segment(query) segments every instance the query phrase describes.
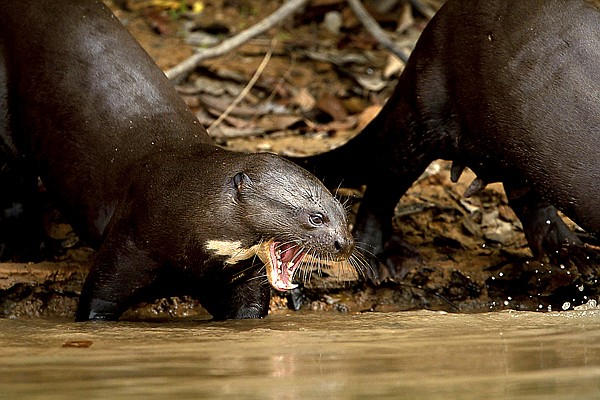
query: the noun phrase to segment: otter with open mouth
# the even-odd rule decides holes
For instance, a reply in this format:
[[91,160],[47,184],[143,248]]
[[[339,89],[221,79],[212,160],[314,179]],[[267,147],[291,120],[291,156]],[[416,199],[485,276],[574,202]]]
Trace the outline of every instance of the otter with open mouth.
[[270,292],[263,267],[254,262],[258,256],[267,264],[267,276],[276,290],[292,289],[294,275],[315,265],[310,257],[343,264],[353,264],[354,244],[343,207],[314,176],[298,166],[272,154],[242,154],[216,147],[163,73],[102,2],[91,0],[27,0],[0,2],[0,162],[10,165],[28,164],[22,174],[36,183],[39,175],[46,189],[82,238],[98,250],[81,294],[76,319],[80,321],[92,319],[117,320],[129,307],[141,301],[169,295],[192,295],[217,319],[264,317],[268,311]]

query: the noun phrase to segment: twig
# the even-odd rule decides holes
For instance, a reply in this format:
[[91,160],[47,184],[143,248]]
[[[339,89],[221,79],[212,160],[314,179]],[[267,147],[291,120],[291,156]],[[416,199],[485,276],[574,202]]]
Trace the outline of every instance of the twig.
[[303,7],[310,0],[290,0],[273,13],[253,26],[211,48],[200,51],[164,73],[170,79],[176,79],[190,72],[194,69],[204,60],[217,57],[225,54],[256,36],[265,32]]
[[401,60],[406,63],[408,60],[408,55],[395,44],[387,35],[387,34],[368,13],[359,0],[347,0],[352,10],[356,16],[374,38],[385,48],[393,53]]
[[[264,102],[263,104],[255,106],[241,106],[231,110],[228,115],[233,117],[246,119],[270,114],[279,115],[284,114],[280,111],[275,111]],[[202,94],[195,95],[203,107],[212,109],[216,112],[222,113],[229,108],[231,103],[226,103],[226,101],[216,100],[214,96]]]
[[214,128],[220,124],[229,114],[242,100],[248,93],[263,72],[271,57],[276,43],[276,39],[274,38],[268,51],[265,55],[261,63],[251,79],[241,92],[236,98],[222,114],[214,121],[211,124],[207,129],[208,133]]

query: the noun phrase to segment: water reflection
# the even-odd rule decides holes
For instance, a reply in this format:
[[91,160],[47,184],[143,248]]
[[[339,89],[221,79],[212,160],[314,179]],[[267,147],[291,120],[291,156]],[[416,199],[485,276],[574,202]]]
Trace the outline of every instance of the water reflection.
[[[189,321],[157,324],[137,323],[81,323],[40,320],[0,320],[0,376],[1,398],[68,399],[75,398],[236,398],[285,399],[387,397],[391,398],[464,399],[583,399],[600,398],[600,311],[590,310],[548,314],[521,312],[462,315],[425,312],[377,313],[358,315],[328,314],[292,314],[288,316],[273,316],[261,321],[231,321],[225,322]],[[79,343],[83,347],[62,347]]]

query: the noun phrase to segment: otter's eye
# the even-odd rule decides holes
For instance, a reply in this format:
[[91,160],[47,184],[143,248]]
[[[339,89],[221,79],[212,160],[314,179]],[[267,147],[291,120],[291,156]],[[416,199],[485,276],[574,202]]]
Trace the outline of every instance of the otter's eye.
[[310,223],[314,226],[319,226],[323,225],[324,221],[324,219],[323,215],[319,214],[311,214],[310,216],[309,214],[309,219]]

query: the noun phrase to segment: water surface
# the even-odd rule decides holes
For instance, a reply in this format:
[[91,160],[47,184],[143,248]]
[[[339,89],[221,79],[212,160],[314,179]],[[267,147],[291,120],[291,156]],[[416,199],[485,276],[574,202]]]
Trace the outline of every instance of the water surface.
[[600,310],[554,313],[502,312],[483,314],[447,314],[430,312],[370,313],[355,315],[327,313],[276,315],[263,320],[217,322],[195,321],[156,323],[77,323],[36,319],[0,320],[0,399],[134,399],[196,398],[317,399],[340,398],[344,399],[381,398],[420,399],[600,399]]

